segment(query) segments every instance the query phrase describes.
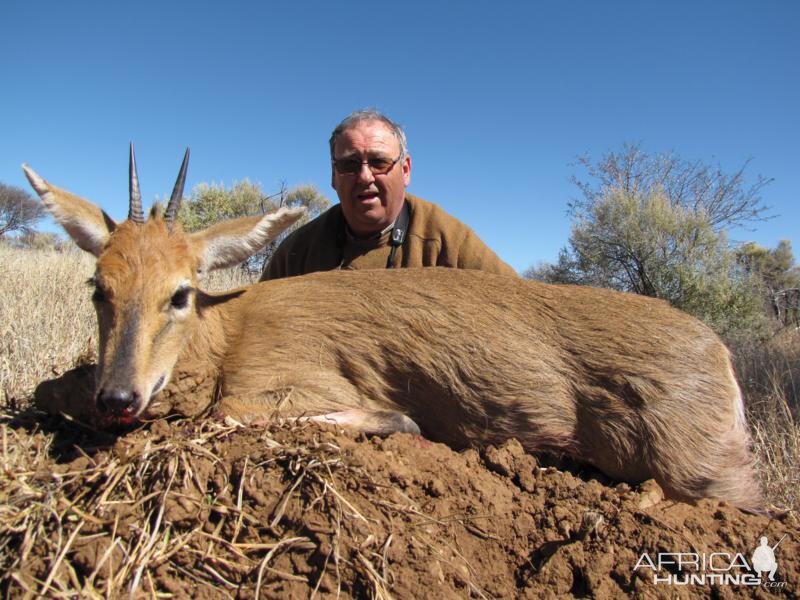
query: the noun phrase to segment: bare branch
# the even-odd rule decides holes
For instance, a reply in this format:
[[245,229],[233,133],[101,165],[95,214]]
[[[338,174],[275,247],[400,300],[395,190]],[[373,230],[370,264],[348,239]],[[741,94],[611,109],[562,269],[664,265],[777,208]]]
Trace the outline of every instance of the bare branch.
[[0,236],[13,231],[25,232],[32,229],[34,224],[44,217],[44,209],[42,204],[35,199],[23,189],[0,183]]

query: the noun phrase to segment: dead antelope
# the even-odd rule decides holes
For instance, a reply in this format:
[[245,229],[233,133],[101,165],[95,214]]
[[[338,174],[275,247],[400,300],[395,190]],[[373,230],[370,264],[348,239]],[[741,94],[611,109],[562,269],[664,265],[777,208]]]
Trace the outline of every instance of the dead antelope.
[[174,219],[183,193],[186,158],[164,216],[156,206],[147,220],[143,216],[134,160],[131,152],[130,211],[127,221],[117,224],[93,204],[51,185],[25,165],[25,173],[47,208],[81,248],[97,256],[94,297],[100,335],[96,400],[101,410],[122,421],[145,417],[149,402],[164,387],[177,364],[213,370],[223,395],[222,408],[237,418],[263,419],[272,412],[274,399],[290,392],[291,410],[377,433],[420,430],[428,437],[456,448],[518,438],[528,451],[567,454],[595,466],[613,478],[635,483],[654,477],[672,498],[716,497],[756,511],[762,504],[754,478],[742,402],[726,348],[708,327],[659,300],[594,288],[548,285],[472,271],[437,269],[330,272],[261,283],[214,296],[198,289],[198,273],[237,264],[300,218],[302,210],[285,208],[268,215],[237,219],[188,235]]

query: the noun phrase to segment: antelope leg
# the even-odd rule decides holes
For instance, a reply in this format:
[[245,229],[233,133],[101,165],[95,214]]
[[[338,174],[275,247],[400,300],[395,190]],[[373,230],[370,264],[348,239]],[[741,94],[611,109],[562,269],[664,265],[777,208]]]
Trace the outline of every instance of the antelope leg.
[[395,432],[402,432],[420,434],[420,428],[411,418],[399,412],[386,410],[370,410],[353,409],[349,410],[308,417],[309,420],[321,423],[330,423],[357,429],[368,434],[386,436]]

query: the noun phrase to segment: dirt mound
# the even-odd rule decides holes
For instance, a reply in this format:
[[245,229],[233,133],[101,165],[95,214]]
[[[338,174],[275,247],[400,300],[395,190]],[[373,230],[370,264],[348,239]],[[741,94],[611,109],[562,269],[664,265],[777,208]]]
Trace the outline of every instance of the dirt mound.
[[[761,594],[795,597],[800,587],[800,527],[794,514],[775,518],[751,515],[717,502],[702,501],[695,505],[662,500],[653,481],[633,490],[623,483],[612,487],[589,473],[576,474],[541,465],[513,439],[501,446],[460,452],[406,433],[382,439],[316,425],[278,424],[255,429],[209,415],[157,420],[123,436],[102,435],[63,419],[34,427],[18,417],[3,424],[4,473],[0,487],[0,581],[6,595],[32,593],[154,596],[165,593],[183,596],[304,598],[309,596],[403,598],[588,596],[705,597]],[[181,377],[167,396],[195,412],[208,405],[213,391],[199,378]],[[65,396],[51,391],[69,389],[73,398],[90,385],[91,368],[81,369],[36,394],[66,409]],[[778,566],[773,582],[750,570],[761,536],[767,537]]]

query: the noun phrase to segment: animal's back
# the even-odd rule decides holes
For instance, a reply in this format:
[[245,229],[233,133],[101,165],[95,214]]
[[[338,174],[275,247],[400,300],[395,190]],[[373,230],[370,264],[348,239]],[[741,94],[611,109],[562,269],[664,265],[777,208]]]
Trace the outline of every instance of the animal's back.
[[[374,397],[396,392],[401,381],[416,387],[421,421],[453,392],[462,399],[480,395],[481,405],[494,401],[485,394],[525,397],[555,383],[568,386],[572,407],[594,386],[613,388],[635,409],[657,402],[660,394],[648,393],[647,384],[693,389],[724,373],[728,353],[708,327],[661,301],[602,289],[549,285],[473,271],[447,269],[326,272],[268,282],[250,288],[244,300],[241,338],[235,343],[246,371],[253,376],[263,369],[284,369],[307,363],[319,369],[338,368],[362,390],[379,375],[386,379],[385,390],[372,390]],[[423,392],[434,392],[435,400]]]
[[655,475],[674,495],[693,496],[692,490],[708,487],[714,470],[750,468],[738,390],[725,348],[706,325],[658,300],[594,288],[549,285],[473,271],[446,269],[410,269],[320,273],[254,285],[241,299],[244,320],[225,366],[225,391],[237,395],[255,392],[273,398],[276,391],[291,392],[295,410],[312,414],[351,408],[398,410],[415,420],[427,436],[458,448],[516,437],[530,450],[567,452],[622,480],[642,480]]

